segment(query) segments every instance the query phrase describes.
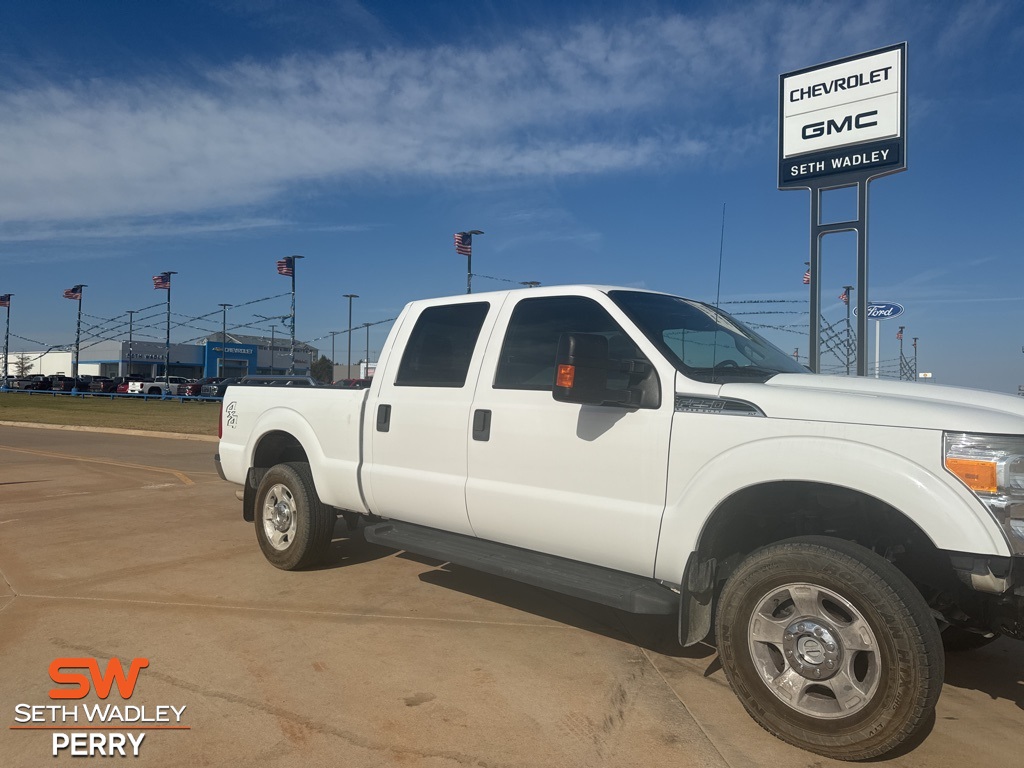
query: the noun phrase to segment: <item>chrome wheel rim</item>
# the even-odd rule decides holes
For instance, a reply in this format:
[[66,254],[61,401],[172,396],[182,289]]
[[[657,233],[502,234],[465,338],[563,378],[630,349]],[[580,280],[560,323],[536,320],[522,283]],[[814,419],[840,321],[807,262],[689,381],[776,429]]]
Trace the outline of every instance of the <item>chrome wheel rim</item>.
[[778,699],[797,712],[818,719],[833,719],[847,717],[863,710],[872,700],[879,687],[881,672],[880,649],[874,632],[862,614],[846,599],[832,590],[809,583],[791,583],[773,589],[757,601],[748,626],[748,646],[754,666],[763,683]]
[[290,489],[282,484],[275,484],[268,491],[264,499],[262,514],[263,529],[266,537],[273,548],[280,551],[286,550],[293,542],[297,526],[297,511],[295,499]]

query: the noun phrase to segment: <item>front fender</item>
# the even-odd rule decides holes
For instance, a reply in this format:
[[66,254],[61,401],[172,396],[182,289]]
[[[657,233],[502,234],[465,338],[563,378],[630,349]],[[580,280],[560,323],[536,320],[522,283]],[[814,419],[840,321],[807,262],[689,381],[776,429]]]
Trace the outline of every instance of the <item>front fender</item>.
[[736,492],[762,484],[790,481],[826,484],[850,489],[880,500],[907,516],[940,549],[1006,557],[1010,554],[1004,535],[984,505],[955,478],[944,471],[939,463],[940,442],[931,431],[899,430],[892,443],[900,453],[879,445],[877,430],[866,431],[859,441],[856,428],[840,439],[826,436],[774,436],[738,443],[718,453],[701,466],[686,466],[687,452],[681,451],[670,458],[667,504],[659,540],[655,577],[679,584],[687,556],[698,547],[699,537],[716,509]]

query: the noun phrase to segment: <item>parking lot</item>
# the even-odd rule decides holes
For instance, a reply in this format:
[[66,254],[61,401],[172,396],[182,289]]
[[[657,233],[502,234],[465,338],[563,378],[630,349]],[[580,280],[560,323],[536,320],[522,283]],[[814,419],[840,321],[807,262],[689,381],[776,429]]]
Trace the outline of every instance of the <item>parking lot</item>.
[[[80,721],[60,728],[16,728],[18,705],[51,705],[49,666],[57,658],[147,660],[129,703],[142,708],[185,707],[175,727],[146,727],[137,762],[142,765],[363,766],[820,766],[840,764],[788,747],[753,724],[731,693],[710,646],[682,649],[674,645],[672,620],[634,616],[340,536],[323,568],[304,572],[280,572],[265,562],[230,487],[213,470],[215,442],[0,426],[0,714],[0,764],[6,767],[49,765],[54,732],[90,729]],[[946,683],[932,730],[922,744],[885,762],[894,766],[1020,765],[1024,747],[1024,645],[1003,639],[978,652],[947,658]],[[108,701],[125,704],[115,689]],[[101,702],[93,692],[82,703]],[[75,759],[63,749],[58,760]]]

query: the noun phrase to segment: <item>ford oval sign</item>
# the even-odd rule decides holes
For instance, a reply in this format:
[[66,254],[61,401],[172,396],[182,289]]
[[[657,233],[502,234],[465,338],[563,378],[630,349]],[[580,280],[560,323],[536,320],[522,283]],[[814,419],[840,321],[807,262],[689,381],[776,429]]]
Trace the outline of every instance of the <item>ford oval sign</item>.
[[[903,314],[905,310],[904,306],[898,303],[890,302],[869,302],[867,308],[867,315],[868,319],[880,320],[896,318]],[[854,312],[856,315],[856,308]]]

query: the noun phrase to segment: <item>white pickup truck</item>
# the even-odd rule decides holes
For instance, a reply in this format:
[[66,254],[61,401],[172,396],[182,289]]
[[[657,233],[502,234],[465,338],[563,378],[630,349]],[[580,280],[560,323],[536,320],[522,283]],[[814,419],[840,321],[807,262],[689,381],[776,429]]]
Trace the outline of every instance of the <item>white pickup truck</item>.
[[183,385],[189,382],[189,379],[177,376],[171,376],[165,379],[161,379],[144,381],[129,381],[127,392],[131,394],[162,395],[173,396],[178,394],[178,388]]
[[944,650],[970,650],[1002,634],[1024,639],[1024,403],[1008,395],[906,382],[815,375],[734,319],[706,304],[660,293],[620,288],[562,286],[411,302],[396,320],[369,390],[229,387],[223,403],[217,465],[223,478],[240,485],[244,512],[268,561],[282,569],[303,568],[323,555],[341,518],[373,542],[460,564],[632,612],[677,615],[680,643],[714,640],[731,686],[751,716],[773,734],[804,749],[841,760],[869,759],[889,752],[926,726],[943,685]]

